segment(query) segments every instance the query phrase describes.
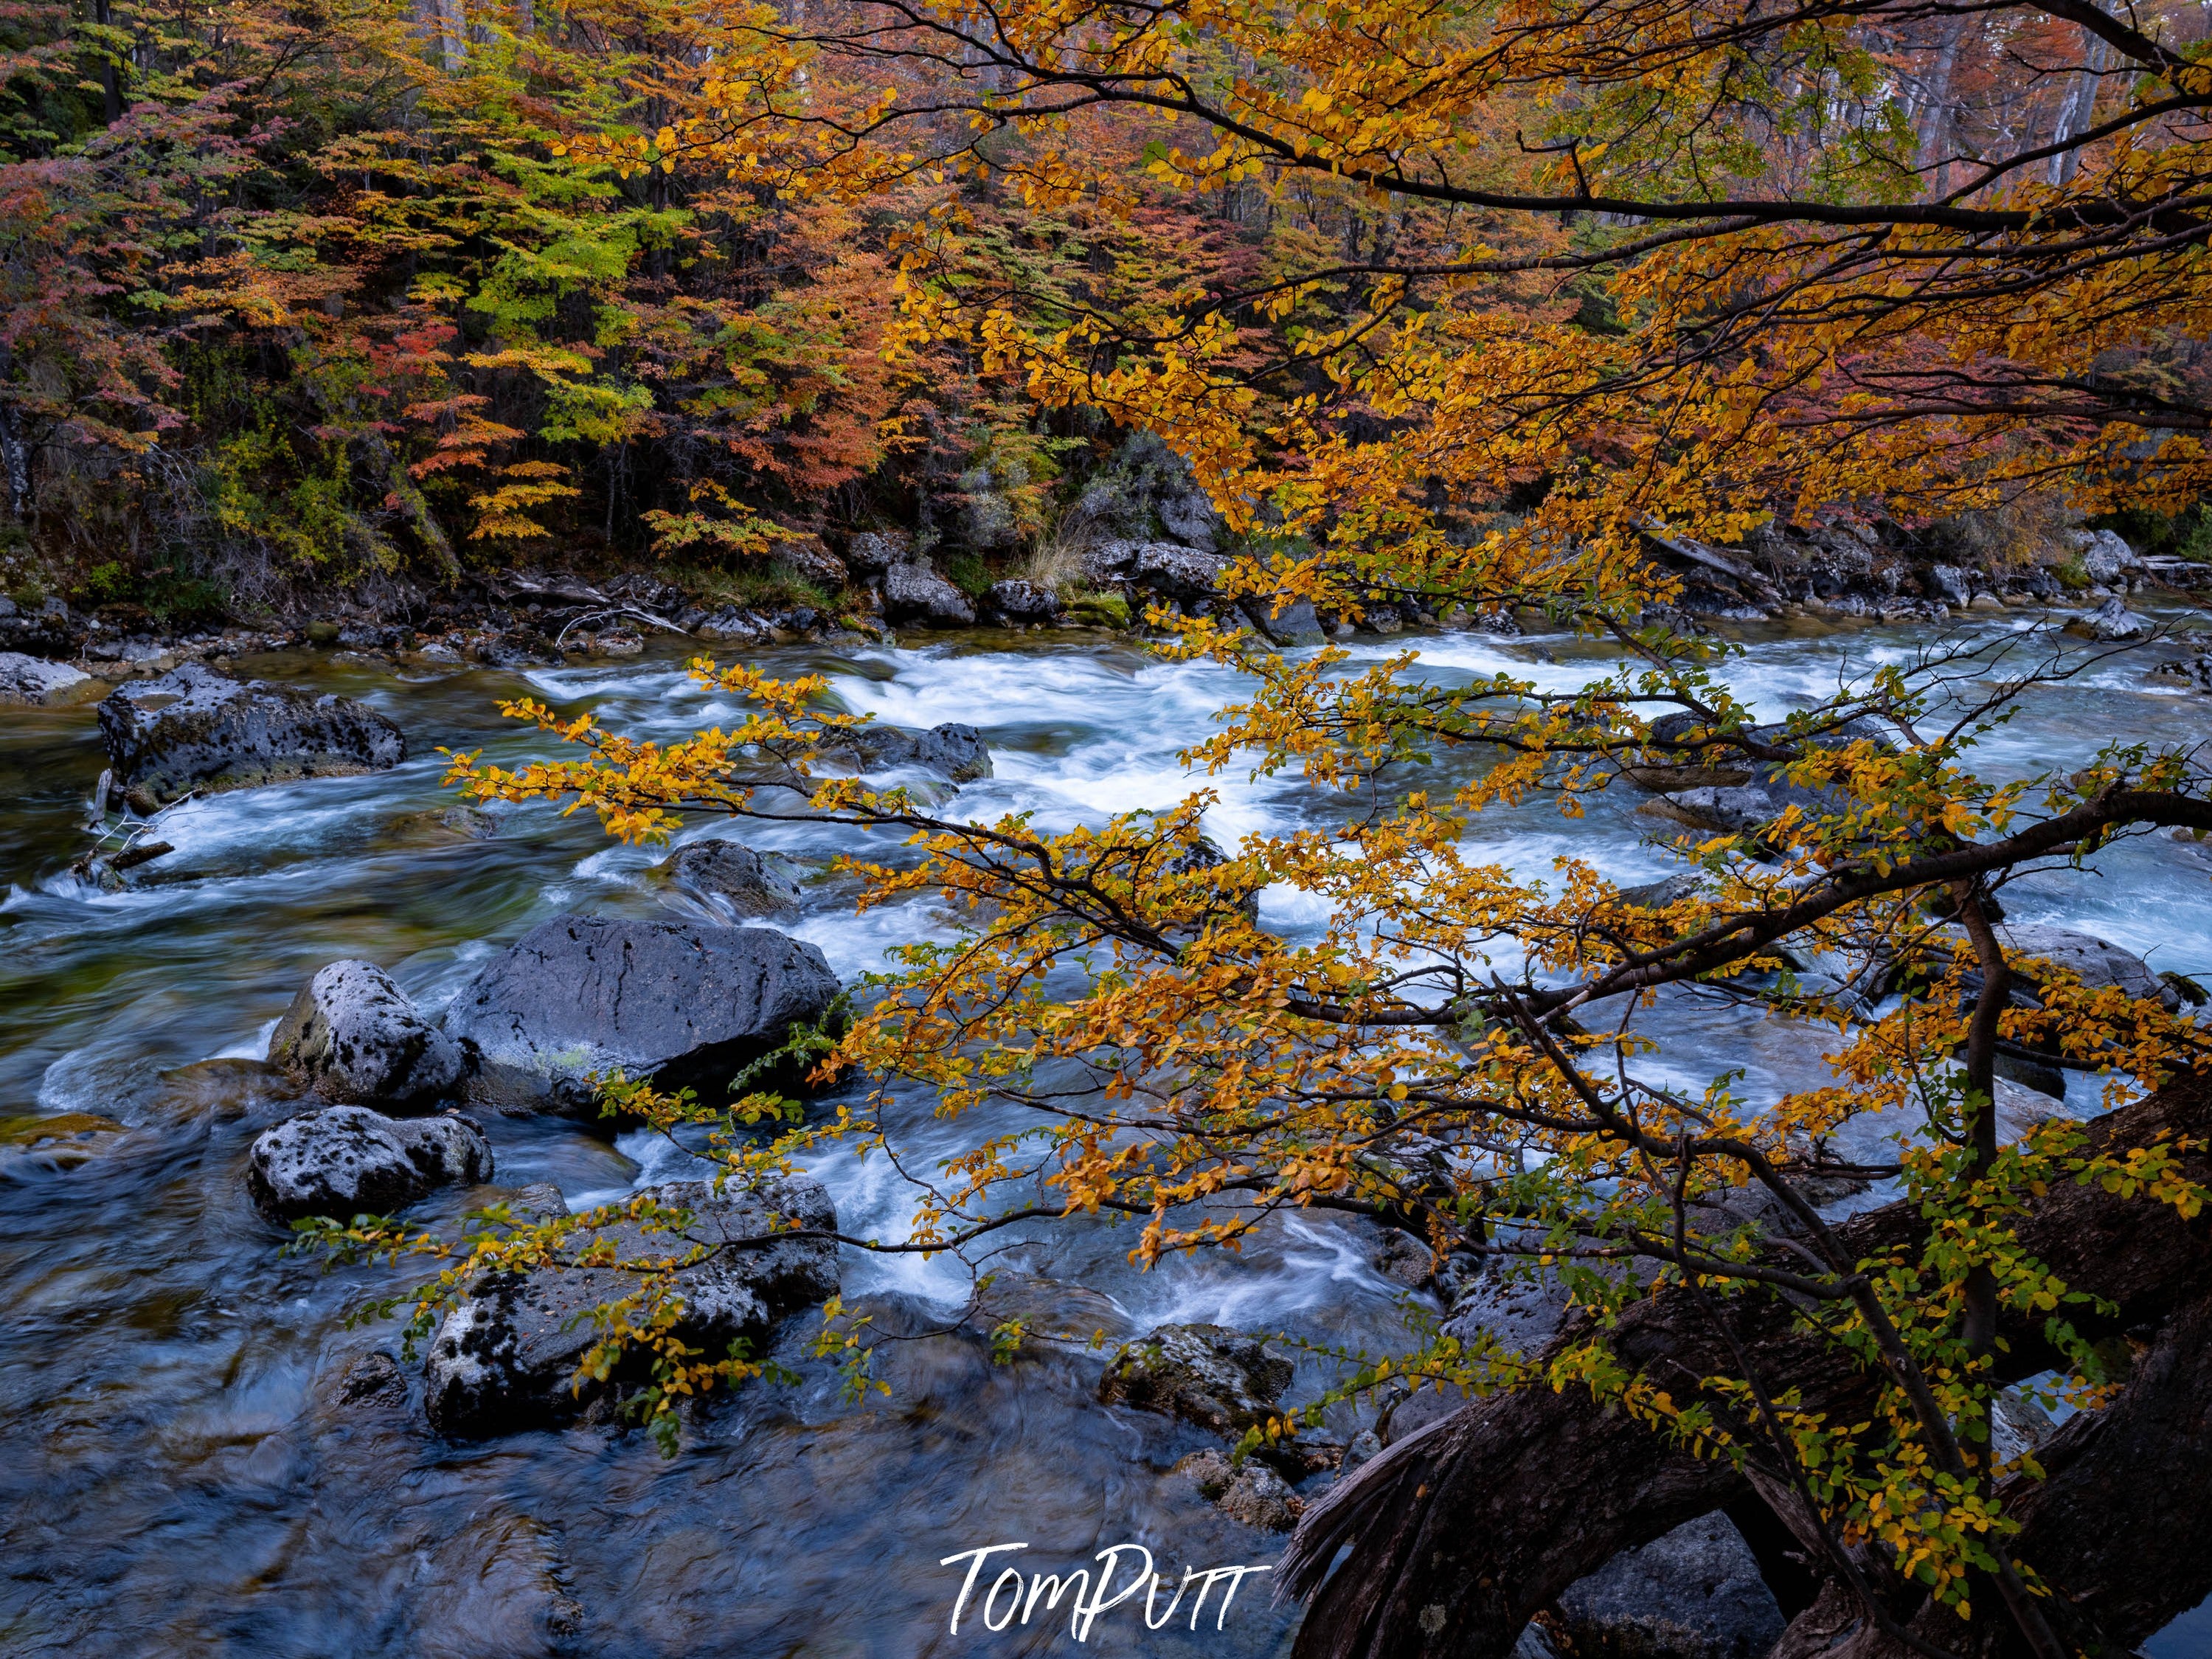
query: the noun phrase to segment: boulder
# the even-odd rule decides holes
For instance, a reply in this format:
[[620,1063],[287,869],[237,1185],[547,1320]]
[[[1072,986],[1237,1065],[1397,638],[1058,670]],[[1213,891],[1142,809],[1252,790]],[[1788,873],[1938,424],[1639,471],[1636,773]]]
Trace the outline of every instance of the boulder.
[[986,610],[995,618],[1008,623],[1035,623],[1052,621],[1060,615],[1060,603],[1052,590],[1021,579],[999,581],[989,589],[984,602]]
[[1930,568],[1926,584],[1929,597],[1962,610],[1971,605],[1973,596],[1973,585],[1969,573],[1960,568],[1937,563]]
[[2153,627],[2149,620],[2128,610],[2121,599],[2116,596],[2105,600],[2095,611],[2077,617],[2065,624],[2064,632],[2102,642],[2118,642],[2140,638]]
[[[2139,956],[2094,936],[2056,927],[2010,924],[1997,927],[1996,933],[2016,971],[2033,975],[2020,961],[2023,957],[2039,959],[2076,974],[2086,987],[2117,987],[2131,998],[2157,1000],[2171,1009],[2179,1006],[2179,994]],[[1942,930],[1948,938],[1964,939],[1964,930],[1953,927]]]
[[1097,542],[1085,550],[1080,563],[1080,574],[1086,581],[1103,586],[1124,580],[1139,550],[1145,544],[1130,538],[1109,538]]
[[1716,1513],[1692,1521],[1640,1547],[1625,1552],[1561,1593],[1557,1608],[1577,1654],[1587,1659],[1761,1659],[1781,1637],[1786,1622],[1741,1534],[1724,1515]]
[[416,1201],[440,1185],[488,1181],[493,1171],[492,1153],[483,1133],[471,1121],[455,1115],[398,1121],[358,1106],[340,1105],[297,1116],[261,1134],[251,1150],[246,1184],[257,1206],[268,1219],[283,1224],[309,1216],[327,1216],[343,1220],[361,1213],[389,1213]]
[[441,1025],[453,1037],[475,1045],[480,1069],[471,1090],[479,1099],[517,1109],[586,1106],[594,1094],[590,1077],[620,1071],[633,1080],[649,1078],[663,1087],[692,1086],[717,1097],[741,1067],[787,1042],[793,1024],[818,1022],[840,988],[819,950],[771,929],[564,916],[540,926],[477,975],[441,1014]]
[[696,842],[681,848],[659,867],[671,879],[696,895],[714,902],[739,918],[786,918],[796,915],[799,907],[799,890],[787,872],[786,861],[772,855],[767,859],[738,842],[719,838]]
[[2093,532],[2076,532],[2075,538],[2081,566],[2094,583],[2110,585],[2126,570],[2141,568],[2142,562],[2130,544],[2110,529]]
[[387,769],[405,757],[405,743],[398,727],[382,714],[356,700],[258,682],[238,682],[197,663],[186,663],[156,679],[121,685],[99,705],[98,716],[116,786],[139,811],[150,811],[192,793],[221,791],[297,779]]
[[1249,595],[1238,602],[1246,616],[1262,635],[1279,647],[1316,647],[1324,642],[1324,636],[1312,604],[1303,599],[1278,598],[1272,599]]
[[1183,601],[1219,597],[1219,575],[1230,562],[1218,555],[1172,543],[1158,542],[1139,544],[1128,562],[1127,578],[1136,585],[1160,595]]
[[883,589],[885,615],[893,622],[919,622],[936,626],[952,627],[972,625],[975,619],[975,609],[966,595],[924,562],[897,565],[884,574]]
[[[629,1380],[622,1375],[575,1391],[577,1366],[600,1336],[592,1310],[635,1292],[640,1275],[620,1267],[558,1265],[528,1274],[483,1274],[442,1320],[429,1348],[425,1369],[426,1408],[433,1427],[452,1437],[478,1437],[560,1422],[592,1407]],[[797,1174],[750,1194],[728,1190],[718,1197],[706,1182],[653,1187],[646,1193],[659,1206],[691,1212],[681,1231],[650,1231],[636,1221],[573,1232],[560,1246],[563,1264],[571,1264],[598,1240],[612,1246],[617,1261],[680,1261],[702,1246],[710,1253],[677,1271],[684,1304],[674,1334],[714,1356],[741,1339],[759,1344],[774,1319],[837,1293],[836,1244],[825,1238],[773,1237],[794,1229],[834,1231],[837,1216],[825,1190],[810,1176]]]
[[467,1058],[460,1045],[426,1018],[380,968],[362,960],[341,960],[321,968],[297,994],[270,1038],[270,1061],[289,1071],[327,1101],[365,1104],[434,1099],[457,1090],[467,1073]]
[[895,567],[912,562],[915,556],[912,536],[903,531],[857,532],[847,539],[843,562],[852,573],[879,576]]
[[1484,1264],[1455,1294],[1451,1312],[1442,1329],[1468,1345],[1486,1333],[1510,1351],[1526,1354],[1537,1353],[1556,1334],[1568,1315],[1569,1291],[1555,1270],[1538,1268],[1504,1272],[1494,1264]]
[[851,729],[841,740],[821,750],[823,757],[871,774],[915,768],[933,772],[959,784],[993,775],[988,746],[975,726],[950,721],[916,736],[895,727],[871,725]]
[[1100,1383],[1101,1401],[1178,1417],[1227,1437],[1267,1421],[1293,1374],[1290,1362],[1267,1353],[1264,1340],[1211,1324],[1164,1325],[1118,1351]]
[[846,564],[829,550],[818,535],[806,534],[777,541],[775,545],[775,558],[792,574],[833,593],[846,585],[850,577]]
[[68,664],[36,658],[15,652],[0,652],[0,705],[42,706],[70,702],[79,689],[92,684],[92,678]]
[[1218,520],[1210,499],[1200,490],[1164,495],[1156,504],[1155,510],[1163,528],[1170,538],[1191,548],[1211,553],[1216,549]]

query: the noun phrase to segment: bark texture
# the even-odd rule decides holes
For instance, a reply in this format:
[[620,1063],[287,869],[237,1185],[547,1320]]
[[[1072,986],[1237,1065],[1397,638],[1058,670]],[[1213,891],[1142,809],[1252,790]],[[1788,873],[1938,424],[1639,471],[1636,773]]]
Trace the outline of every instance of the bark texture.
[[[1747,1480],[1726,1462],[1691,1459],[1641,1425],[1574,1390],[1521,1392],[1474,1403],[1391,1448],[1310,1508],[1279,1570],[1284,1593],[1313,1600],[1294,1653],[1304,1659],[1504,1659],[1533,1613],[1620,1550],[1647,1542],[1687,1520],[1751,1495]],[[2203,1483],[2166,1474],[2207,1461],[2202,1297],[2212,1262],[2212,1217],[2184,1223],[2168,1206],[2067,1183],[2039,1200],[2019,1227],[2023,1244],[2072,1285],[2118,1304],[2115,1333],[2165,1327],[2119,1403],[2059,1438],[2045,1490],[2014,1496],[2030,1525],[2019,1553],[2060,1591],[2067,1618],[2144,1634],[2203,1597],[2196,1574],[2166,1564],[2148,1573],[2107,1544],[2118,1518],[2153,1511],[2165,1531],[2154,1559],[2202,1554],[2205,1528],[2185,1497]],[[1796,1329],[1775,1303],[1739,1296],[1729,1304],[1736,1334],[1771,1390],[1801,1388],[1808,1408],[1846,1414],[1875,1399],[1877,1379],[1840,1363],[1835,1350]],[[1679,1395],[1698,1376],[1737,1371],[1722,1338],[1687,1296],[1673,1291],[1633,1307],[1620,1322],[1612,1344],[1622,1360]],[[2187,1079],[2089,1126],[2093,1142],[2106,1146],[2147,1146],[2165,1133],[2203,1137],[2212,1131],[2212,1085]],[[1838,1233],[1857,1258],[1917,1237],[1918,1213],[1899,1203],[1856,1218]],[[2003,1328],[2005,1375],[2030,1376],[2049,1363],[2038,1332]],[[1975,1638],[1996,1641],[2002,1613],[1990,1597]],[[2212,1161],[2200,1150],[2185,1160],[2196,1180],[2212,1180]],[[1829,1640],[1862,1639],[1838,1627]]]

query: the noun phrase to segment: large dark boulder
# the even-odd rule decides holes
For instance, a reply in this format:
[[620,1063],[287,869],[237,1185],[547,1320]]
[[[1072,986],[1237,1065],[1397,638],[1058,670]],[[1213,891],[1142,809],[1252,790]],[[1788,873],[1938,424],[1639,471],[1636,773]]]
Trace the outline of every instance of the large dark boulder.
[[471,1089],[478,1098],[513,1109],[586,1106],[593,1096],[590,1076],[614,1073],[718,1096],[741,1067],[787,1042],[792,1025],[818,1022],[841,988],[818,949],[770,929],[564,916],[540,926],[485,969],[454,998],[440,1019],[448,1035],[475,1046],[480,1070]]
[[[562,1265],[530,1274],[483,1274],[441,1322],[426,1363],[426,1407],[433,1426],[449,1436],[479,1437],[573,1419],[628,1382],[622,1374],[579,1393],[573,1388],[579,1363],[600,1337],[592,1310],[637,1291],[641,1276],[617,1265]],[[777,1237],[795,1229],[829,1232],[837,1225],[834,1207],[818,1182],[798,1174],[753,1194],[715,1195],[706,1183],[683,1183],[649,1189],[656,1204],[692,1214],[680,1231],[650,1231],[636,1221],[572,1234],[562,1244],[563,1261],[573,1262],[597,1240],[611,1244],[617,1262],[682,1261],[702,1246],[708,1253],[678,1272],[684,1305],[675,1334],[692,1346],[718,1356],[739,1338],[759,1343],[772,1320],[837,1292],[836,1243],[825,1238]]]
[[892,566],[883,576],[883,594],[885,616],[893,622],[913,622],[943,627],[971,626],[976,619],[973,605],[966,595],[924,562]]
[[270,1057],[327,1100],[364,1104],[434,1099],[456,1091],[467,1071],[466,1056],[459,1045],[423,1015],[382,969],[368,962],[344,959],[320,969],[295,998],[270,1039]]
[[718,838],[693,842],[681,848],[660,866],[663,872],[681,886],[742,918],[780,919],[798,915],[800,896],[783,860],[762,854],[740,842]]
[[284,1223],[311,1216],[327,1216],[343,1220],[362,1213],[385,1214],[413,1203],[440,1185],[489,1181],[494,1170],[492,1153],[481,1129],[465,1118],[451,1115],[398,1121],[357,1106],[335,1106],[289,1120],[259,1136],[250,1152],[246,1184],[258,1210],[271,1221]]
[[387,769],[405,757],[404,738],[392,720],[359,701],[264,683],[238,681],[190,662],[155,679],[122,684],[99,705],[98,719],[109,755],[115,785],[135,807],[146,811],[193,793],[221,791],[304,778]]
[[1578,1655],[1595,1659],[1761,1659],[1781,1637],[1786,1623],[1747,1544],[1727,1516],[1717,1513],[1686,1523],[1646,1545],[1624,1552],[1598,1571],[1570,1586],[1559,1598],[1559,1612]]

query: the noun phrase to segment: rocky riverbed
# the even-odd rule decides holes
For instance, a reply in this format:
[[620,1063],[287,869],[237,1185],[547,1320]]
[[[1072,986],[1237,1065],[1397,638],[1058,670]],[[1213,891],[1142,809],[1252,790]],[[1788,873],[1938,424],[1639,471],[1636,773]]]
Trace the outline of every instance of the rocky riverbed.
[[[1372,1227],[1311,1218],[1278,1227],[1244,1257],[1135,1273],[1113,1228],[1039,1231],[999,1257],[992,1312],[1056,1337],[999,1366],[957,1266],[809,1248],[701,1290],[702,1334],[750,1334],[793,1374],[692,1412],[673,1459],[584,1399],[556,1400],[591,1269],[530,1291],[492,1285],[410,1359],[392,1324],[348,1317],[409,1273],[287,1256],[283,1218],[349,1195],[435,1225],[495,1199],[546,1214],[647,1190],[691,1204],[696,1167],[663,1144],[578,1116],[574,1079],[610,1060],[678,1081],[726,1067],[939,920],[926,899],[855,917],[833,854],[880,848],[819,825],[689,826],[676,850],[624,849],[544,809],[460,808],[439,787],[441,748],[481,749],[506,764],[543,750],[492,705],[520,691],[663,738],[736,714],[680,671],[696,639],[642,634],[638,653],[507,664],[358,642],[267,653],[238,640],[210,675],[270,688],[237,714],[258,763],[149,784],[129,762],[163,711],[228,708],[243,695],[186,674],[173,694],[137,689],[105,715],[82,696],[0,714],[0,1279],[13,1316],[0,1337],[1,1510],[11,1571],[0,1601],[0,1647],[11,1653],[305,1655],[914,1654],[942,1638],[959,1579],[942,1558],[1011,1540],[1069,1567],[1124,1539],[1144,1541],[1164,1568],[1270,1560],[1305,1496],[1449,1403],[1424,1399],[1327,1423],[1311,1462],[1231,1470],[1218,1454],[1255,1412],[1322,1388],[1328,1368],[1270,1335],[1382,1348],[1401,1338],[1400,1298],[1534,1340],[1543,1298],[1430,1275],[1426,1255]],[[1188,782],[1174,759],[1235,688],[1211,666],[1154,663],[1112,631],[916,630],[880,639],[724,642],[782,672],[826,672],[839,702],[902,732],[850,757],[855,769],[926,781],[976,813],[1030,809],[1048,825],[1179,798]],[[1781,1613],[1754,1547],[1721,1522],[1626,1558],[1561,1602],[1562,1629],[1585,1652],[1661,1629],[1675,1652],[1750,1658]],[[2008,926],[2067,928],[2114,977],[2212,970],[2212,861],[2163,840],[2100,854],[2101,882],[2015,887]],[[1963,615],[1715,617],[1747,639],[1738,683],[1771,714],[1956,625],[1994,634],[2041,614],[1969,598]],[[1993,755],[2001,769],[2077,763],[2107,733],[2188,738],[2206,708],[2156,647],[2037,695]],[[1534,873],[1571,851],[1624,880],[1668,878],[1646,790],[1620,789],[1574,824],[1537,805],[1485,815],[1482,853]],[[1416,643],[1441,678],[1510,670],[1566,685],[1589,672],[1599,648],[1563,635],[1437,629],[1406,614],[1344,639],[1361,659]],[[1767,1095],[1825,1075],[1817,1032],[1686,997],[1668,1011],[1676,1033]],[[884,1164],[830,1153],[770,1207],[857,1235],[896,1236],[912,1197]],[[888,1397],[853,1403],[809,1349],[813,1304],[835,1291],[885,1333]],[[1224,1629],[1098,1635],[1114,1651],[1282,1652],[1291,1621],[1248,1587]],[[1216,839],[1322,821],[1331,807],[1289,779],[1231,780],[1207,824]],[[2073,1073],[2014,1084],[2016,1115],[2095,1110],[2097,1079]],[[946,1156],[997,1125],[939,1123],[919,1098],[901,1107],[917,1154]],[[1321,922],[1299,895],[1268,890],[1255,901],[1263,924],[1293,935]],[[1127,567],[1203,605],[1189,562],[1132,551]],[[2148,586],[2112,598],[2183,629],[2194,613]],[[1700,1609],[1663,1593],[1689,1580],[1742,1588]],[[1046,1652],[1067,1635],[1036,1628],[989,1650]],[[623,963],[656,994],[615,1006]],[[686,1024],[704,1000],[726,1023]]]

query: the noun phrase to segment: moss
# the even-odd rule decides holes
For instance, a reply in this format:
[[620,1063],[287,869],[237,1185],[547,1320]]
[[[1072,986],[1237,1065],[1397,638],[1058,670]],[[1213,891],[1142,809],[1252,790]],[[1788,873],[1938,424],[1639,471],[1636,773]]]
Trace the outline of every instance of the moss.
[[2081,592],[2093,585],[2092,578],[2079,556],[2067,559],[2052,568],[2052,574],[2060,584],[2069,592]]
[[1068,608],[1070,616],[1079,623],[1115,629],[1126,629],[1131,624],[1131,613],[1127,601],[1117,593],[1084,593],[1070,601]]

